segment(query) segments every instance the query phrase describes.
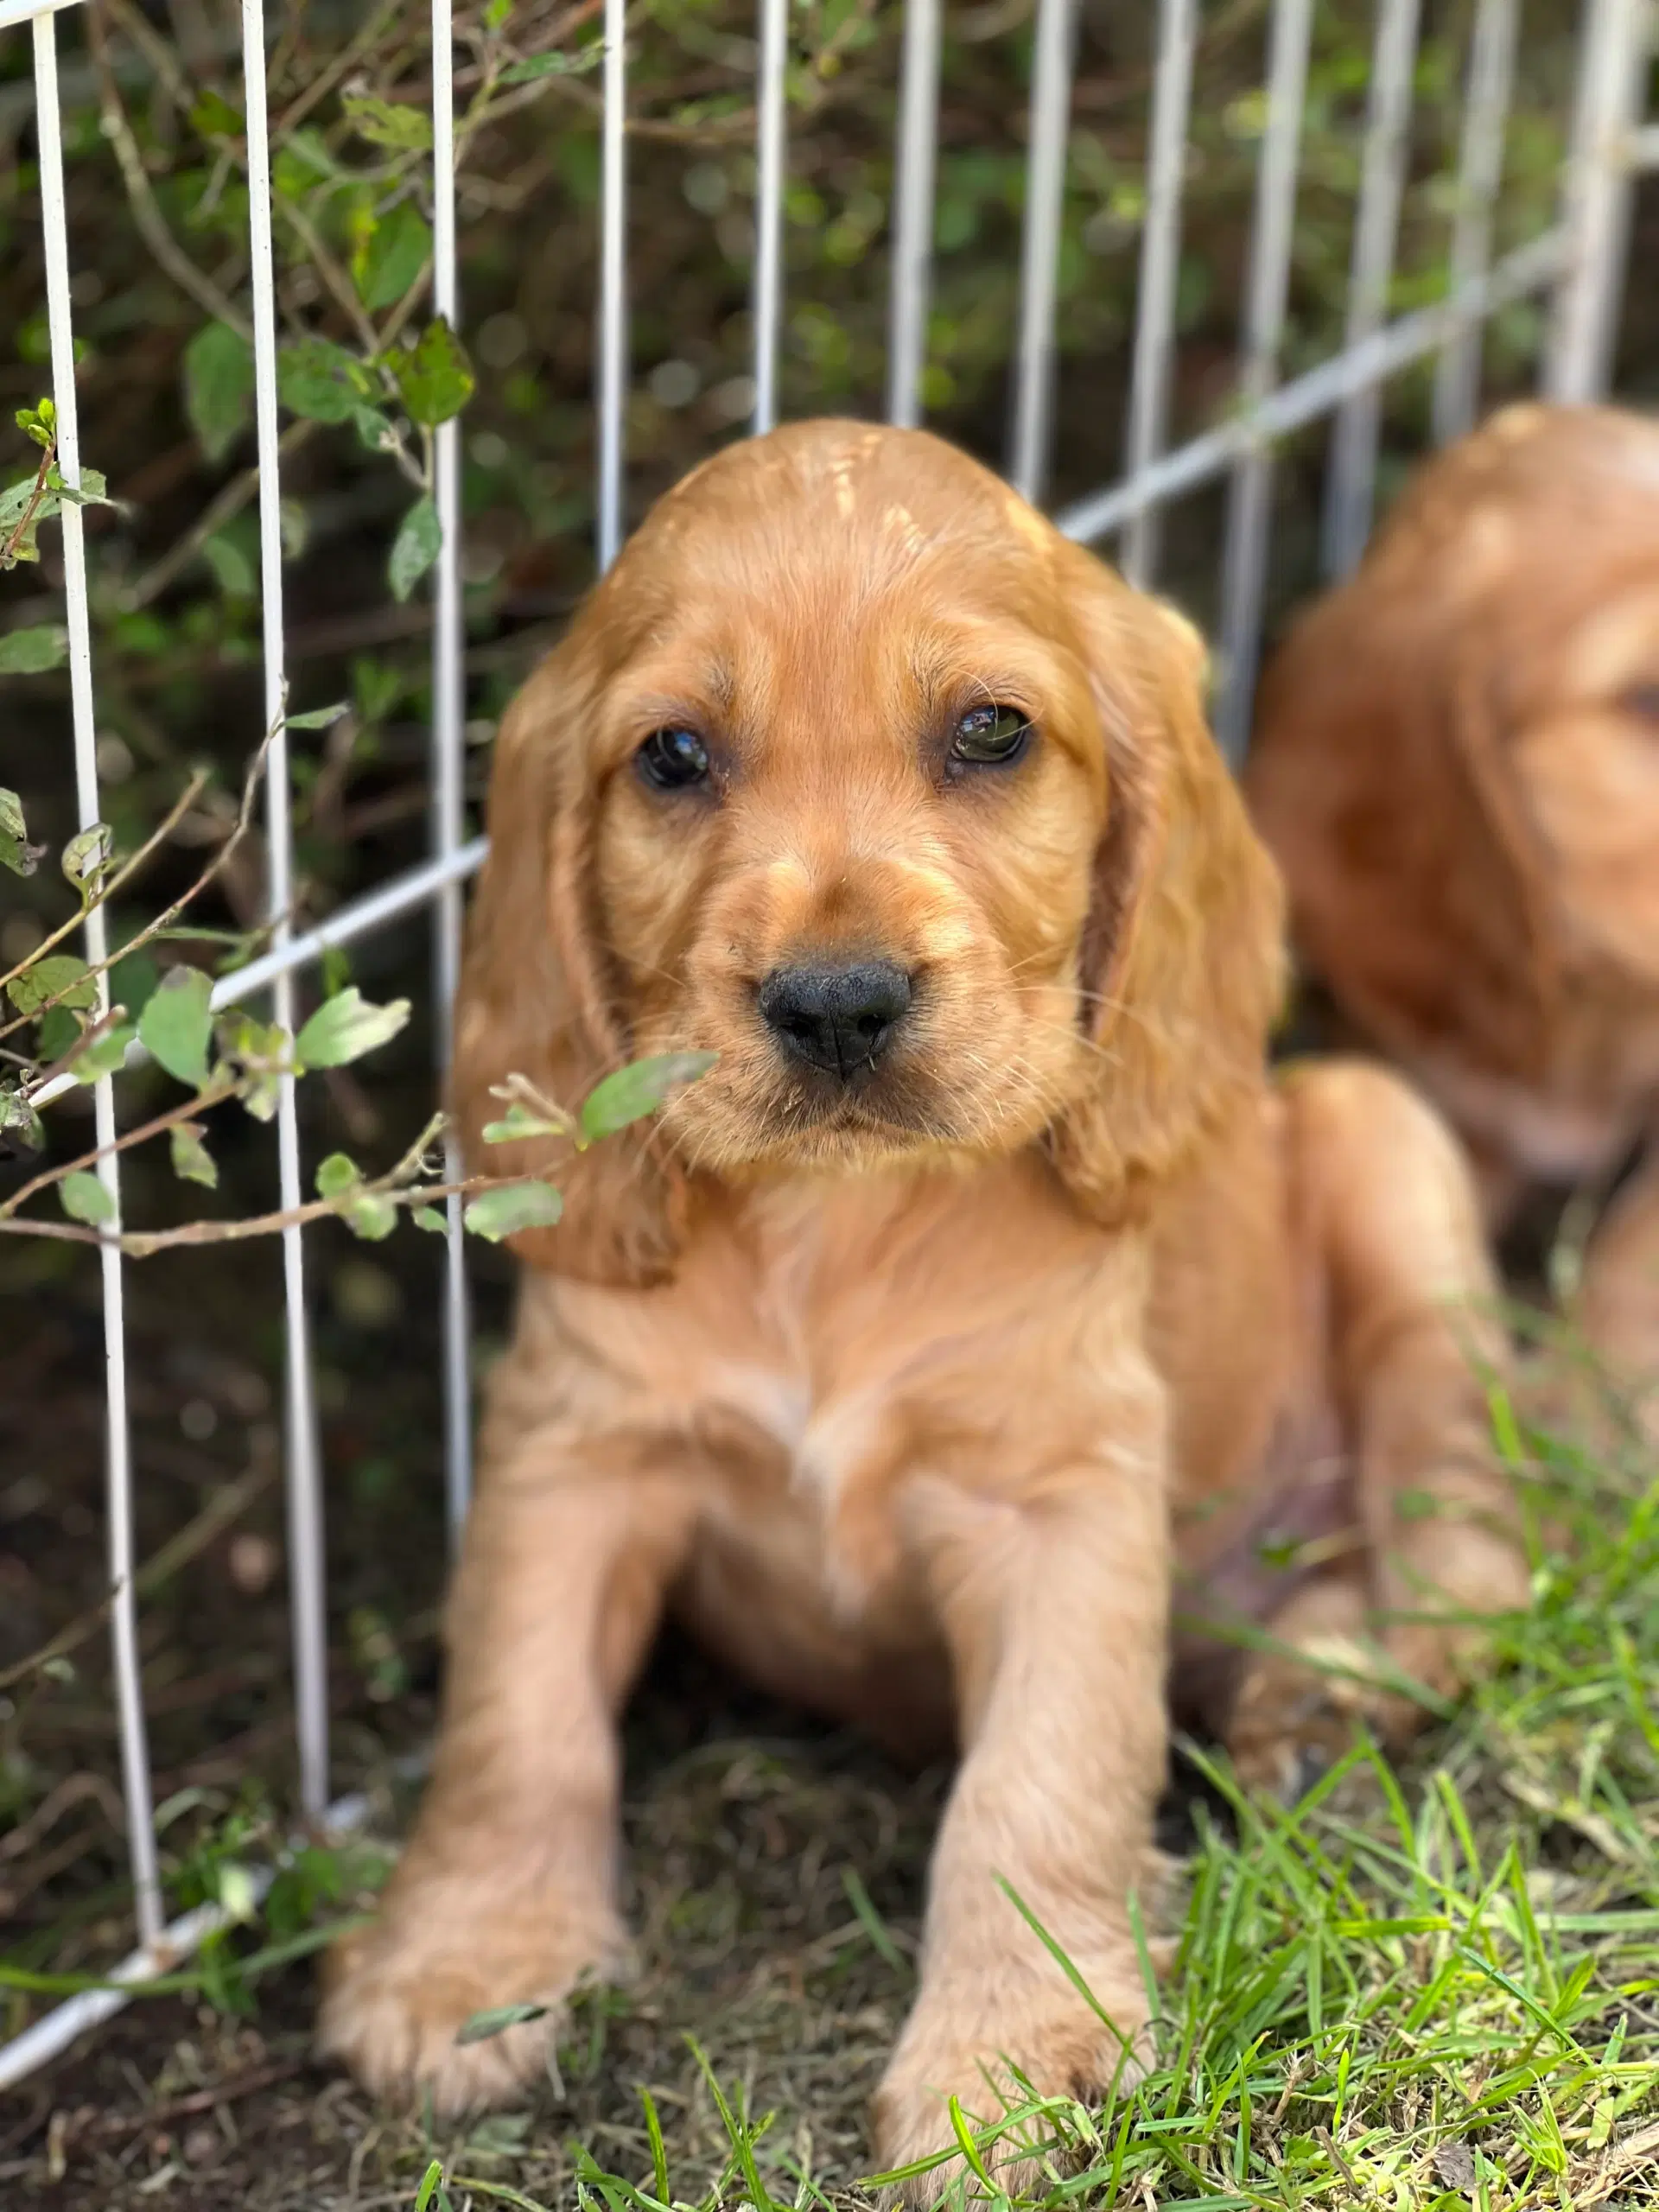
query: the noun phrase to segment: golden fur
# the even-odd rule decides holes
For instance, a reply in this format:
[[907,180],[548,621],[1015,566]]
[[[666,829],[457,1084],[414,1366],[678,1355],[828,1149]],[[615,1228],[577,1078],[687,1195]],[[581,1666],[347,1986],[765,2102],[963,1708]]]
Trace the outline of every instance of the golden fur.
[[[1264,678],[1244,787],[1257,823],[1286,872],[1299,945],[1349,1017],[1433,1096],[1472,1149],[1495,1229],[1540,1185],[1602,1188],[1659,1117],[1659,423],[1610,408],[1509,409],[1426,466],[1391,515],[1353,579],[1318,602],[1296,625]],[[1638,1378],[1659,1373],[1659,1148],[1648,1142],[1648,1164],[1621,1194],[1590,1255],[1584,1316],[1595,1340]]]
[[[949,2142],[948,2094],[982,2113],[1001,2058],[1052,2090],[1109,2081],[1147,2019],[1128,1900],[1144,1876],[1164,1764],[1172,1626],[1178,1698],[1222,1724],[1248,1772],[1282,1781],[1356,1709],[1403,1731],[1417,1707],[1365,1672],[1368,1629],[1409,1678],[1446,1688],[1477,1611],[1524,1598],[1470,1351],[1497,1360],[1475,1209],[1454,1147],[1429,1113],[1384,1073],[1351,1065],[1266,1080],[1263,1040],[1281,988],[1281,892],[1203,722],[1195,639],[957,452],[922,434],[805,423],[725,452],[658,505],[503,726],[459,1016],[454,1096],[473,1147],[513,1071],[569,1103],[631,1056],[709,1047],[720,1060],[644,1134],[560,1162],[566,1221],[528,1237],[517,1338],[492,1381],[479,1488],[448,1614],[450,1671],[433,1783],[378,1923],[334,1959],[323,2036],[378,2090],[428,2089],[444,2110],[506,2095],[539,2068],[545,2024],[459,2047],[454,2031],[478,2007],[563,1996],[626,1952],[616,1900],[617,1713],[665,1606],[760,1681],[918,1751],[957,1740],[963,1756],[931,1867],[920,1991],[876,2102],[877,2155],[897,2163]],[[861,1087],[804,1080],[757,1013],[757,988],[782,960],[885,956],[915,979],[912,1013]],[[1013,702],[1037,733],[1017,763],[957,773],[946,756],[961,715],[984,702]],[[709,789],[649,790],[633,757],[653,730],[698,729],[715,764]],[[1105,2030],[996,1885],[1002,1877],[1065,1948],[1120,2031]],[[1267,1622],[1293,1649],[1230,1665],[1205,1622]]]

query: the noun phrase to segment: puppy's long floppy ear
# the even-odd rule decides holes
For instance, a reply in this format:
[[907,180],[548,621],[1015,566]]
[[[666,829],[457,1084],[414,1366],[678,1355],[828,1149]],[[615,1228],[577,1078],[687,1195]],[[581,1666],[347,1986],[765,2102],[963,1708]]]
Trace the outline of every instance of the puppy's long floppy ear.
[[1255,818],[1287,876],[1298,945],[1351,1016],[1383,1046],[1412,1053],[1452,1045],[1493,1071],[1525,1079],[1541,1066],[1560,987],[1559,941],[1549,912],[1548,868],[1503,745],[1502,685],[1510,653],[1489,631],[1490,612],[1458,604],[1430,572],[1410,577],[1366,563],[1352,583],[1319,604],[1294,626],[1264,676],[1243,785]]
[[489,852],[471,912],[458,1001],[451,1094],[471,1173],[497,1174],[543,1173],[563,1192],[564,1213],[556,1226],[521,1231],[510,1241],[519,1258],[555,1272],[603,1283],[639,1285],[662,1279],[672,1263],[679,1179],[652,1140],[649,1123],[576,1155],[567,1141],[545,1137],[487,1145],[481,1131],[508,1110],[494,1092],[516,1073],[561,1107],[573,1110],[601,1077],[629,1059],[626,1013],[605,949],[594,865],[598,798],[583,742],[598,689],[575,635],[544,661],[512,703],[497,739],[488,807]]
[[1240,797],[1205,721],[1202,694],[1205,653],[1196,632],[1174,611],[1130,590],[1085,552],[1068,548],[1067,582],[1107,741],[1107,812],[1080,960],[1080,984],[1090,1037],[1099,1053],[1096,1080],[1054,1129],[1056,1161],[1081,1200],[1103,1219],[1123,1215],[1155,1182],[1178,1169],[1198,1142],[1263,1081],[1268,1036],[1283,992],[1282,898],[1275,868],[1249,826]]

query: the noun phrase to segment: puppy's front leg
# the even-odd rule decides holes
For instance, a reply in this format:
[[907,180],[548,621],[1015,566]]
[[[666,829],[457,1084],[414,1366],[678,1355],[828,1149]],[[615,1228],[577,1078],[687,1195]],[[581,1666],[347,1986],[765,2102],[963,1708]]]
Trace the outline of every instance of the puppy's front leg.
[[[1008,1505],[930,1485],[918,1516],[935,1594],[956,1664],[965,1753],[932,1860],[919,1993],[876,2099],[877,2150],[885,2167],[904,2164],[952,2141],[947,2097],[988,2121],[1020,2097],[1007,2061],[1046,2094],[1098,2090],[1124,2071],[1148,2005],[1127,1908],[1151,1868],[1152,1815],[1165,1769],[1167,1560],[1160,1418],[1150,1389],[1142,1447],[1046,1481],[1030,1502]],[[1096,2001],[1084,1998],[1001,1885],[1005,1882],[1071,1961]],[[912,2194],[931,2203],[944,2177],[936,2172],[916,2182]],[[1018,2160],[1020,2146],[1003,2139],[1003,2161]]]
[[[550,1472],[548,1450],[529,1440],[486,1476],[472,1513],[447,1624],[450,1664],[434,1773],[413,1836],[372,1927],[339,1945],[331,1960],[321,2042],[382,2095],[429,2092],[441,2113],[498,2101],[539,2070],[561,2005],[581,1975],[619,1967],[626,1946],[615,1899],[620,1763],[614,1717],[659,1618],[663,1592],[687,1549],[695,1503],[682,1484],[628,1471]],[[523,2002],[547,2006],[547,2016],[484,2040],[457,2044],[456,2033],[476,2012]]]

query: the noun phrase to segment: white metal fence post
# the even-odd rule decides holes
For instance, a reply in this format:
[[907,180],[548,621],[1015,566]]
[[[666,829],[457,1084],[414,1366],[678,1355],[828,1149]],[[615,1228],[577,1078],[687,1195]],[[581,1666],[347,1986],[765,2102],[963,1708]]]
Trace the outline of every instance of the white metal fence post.
[[[1125,461],[1125,474],[1132,477],[1142,471],[1161,449],[1165,440],[1179,274],[1181,198],[1187,141],[1192,73],[1198,25],[1197,0],[1160,0],[1159,41],[1147,168],[1147,191],[1136,300],[1135,335]],[[1122,569],[1129,582],[1143,588],[1151,585],[1158,556],[1160,512],[1147,506],[1132,517],[1122,545]]]
[[[1240,397],[1247,414],[1263,404],[1277,373],[1288,298],[1303,105],[1313,22],[1313,0],[1277,0],[1271,17],[1264,124],[1258,163],[1240,378]],[[1253,442],[1234,466],[1230,490],[1223,561],[1219,652],[1220,690],[1215,715],[1217,739],[1228,758],[1236,763],[1243,756],[1254,690],[1271,517],[1273,463],[1265,442]]]
[[[162,1924],[162,1908],[134,1592],[133,1478],[126,1378],[124,1261],[113,1233],[119,1230],[121,1196],[112,1079],[105,1075],[93,1087],[95,1141],[100,1151],[98,1174],[111,1204],[112,1221],[100,1248],[105,1394],[106,1544],[111,1595],[112,1662],[137,1926],[142,1945],[153,1944]],[[41,203],[58,469],[66,486],[79,487],[81,478],[61,124],[58,98],[55,17],[35,17],[33,31]],[[87,830],[100,820],[87,579],[82,512],[67,499],[60,505],[78,824]],[[100,904],[89,911],[84,929],[87,963],[97,974],[97,1013],[109,1012],[107,917]]]
[[601,124],[601,188],[597,411],[598,416],[597,553],[600,573],[608,570],[620,547],[624,526],[624,482],[628,339],[626,287],[626,0],[604,0],[603,108]]
[[894,169],[895,180],[891,265],[887,411],[890,423],[914,428],[922,419],[934,213],[938,110],[941,54],[941,0],[905,0],[902,76]]
[[[1503,172],[1506,120],[1511,94],[1518,0],[1479,0],[1471,37],[1459,159],[1457,203],[1449,264],[1448,289],[1454,296],[1490,264],[1493,214]],[[1433,422],[1436,442],[1446,442],[1471,428],[1478,407],[1484,332],[1478,320],[1465,320],[1442,352],[1435,375]]]
[[1637,155],[1632,143],[1642,71],[1653,36],[1654,13],[1649,0],[1586,0],[1579,76],[1563,195],[1563,219],[1568,239],[1567,268],[1556,293],[1542,378],[1546,396],[1560,403],[1589,401],[1604,390],[1611,372],[1616,319],[1628,243],[1631,181]]
[[1076,0],[1039,0],[1029,119],[1020,278],[1020,302],[1014,370],[1014,429],[1008,475],[1016,490],[1029,501],[1039,500],[1046,472],[1053,400],[1053,346],[1069,129]]
[[[1362,179],[1351,263],[1344,344],[1351,348],[1374,334],[1384,324],[1408,161],[1419,0],[1379,0]],[[1327,480],[1323,544],[1326,573],[1343,575],[1357,563],[1370,531],[1381,408],[1381,386],[1373,385],[1351,395],[1338,410],[1333,430]]]
[[[270,741],[267,761],[268,906],[273,948],[284,946],[292,933],[293,881],[289,748],[287,736],[279,463],[276,337],[269,135],[263,0],[241,0],[249,181],[265,715]],[[301,1802],[308,1818],[320,1818],[326,1806],[329,1759],[325,1560],[321,1473],[301,1228],[292,1225],[282,1232],[286,1319],[286,1433],[289,1562]],[[277,1111],[280,1200],[285,1212],[303,1202],[295,1078],[281,1077]],[[273,982],[273,1018],[289,1031],[295,1027],[294,972],[287,969]]]
[[[464,828],[465,770],[461,424],[454,416],[438,426],[434,437],[434,493],[441,539],[435,575],[432,671],[432,835],[434,853],[445,857],[459,848]],[[452,1194],[447,1200],[441,1351],[446,1505],[452,1544],[457,1537],[469,1503],[472,1476],[469,1303],[461,1198]],[[455,222],[453,0],[432,0],[433,302],[435,312],[458,333],[460,325]],[[435,1040],[440,1076],[449,1062],[461,949],[462,893],[456,881],[438,891],[434,901]],[[464,1172],[461,1148],[452,1134],[444,1143],[446,1180],[457,1183]]]
[[752,305],[754,393],[752,429],[758,435],[776,426],[779,409],[778,383],[782,312],[785,171],[787,79],[788,0],[760,0],[757,112],[755,252]]

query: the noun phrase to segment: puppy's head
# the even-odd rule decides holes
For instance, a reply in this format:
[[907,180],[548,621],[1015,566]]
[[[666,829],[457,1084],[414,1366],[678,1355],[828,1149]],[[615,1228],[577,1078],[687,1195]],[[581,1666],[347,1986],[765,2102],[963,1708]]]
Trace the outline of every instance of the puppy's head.
[[1265,677],[1245,785],[1256,819],[1287,874],[1297,934],[1311,959],[1362,1023],[1395,1048],[1452,1053],[1522,1079],[1541,1073],[1555,1008],[1587,971],[1659,1005],[1659,423],[1615,410],[1527,407],[1509,409],[1428,466],[1405,495],[1353,580],[1318,604],[1292,632]]
[[[686,1047],[720,1058],[637,1143],[601,1146],[566,1173],[566,1222],[520,1249],[560,1271],[640,1281],[668,1266],[690,1191],[780,1168],[835,1171],[1004,1153],[1044,1139],[1084,1202],[1106,1215],[1175,1162],[1239,1086],[1256,1081],[1278,982],[1279,892],[1203,724],[1193,638],[1175,616],[1129,590],[976,465],[927,435],[810,423],[727,450],[662,500],[510,712],[499,744],[490,811],[492,849],[476,904],[458,1026],[456,1103],[471,1135],[496,1111],[490,1089],[517,1070],[567,1104],[626,1058]],[[516,1172],[531,1154],[493,1147],[475,1163]]]

